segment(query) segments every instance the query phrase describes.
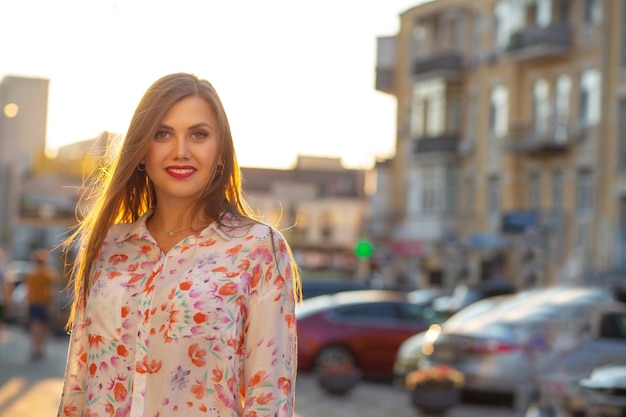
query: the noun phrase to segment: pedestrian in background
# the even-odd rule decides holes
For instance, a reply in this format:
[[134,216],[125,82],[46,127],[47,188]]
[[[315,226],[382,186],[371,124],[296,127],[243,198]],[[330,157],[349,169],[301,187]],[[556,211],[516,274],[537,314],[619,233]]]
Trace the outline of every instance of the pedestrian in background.
[[240,173],[227,116],[213,85],[191,74],[177,73],[158,79],[145,93],[136,110],[119,153],[102,184],[93,187],[96,200],[67,244],[80,248],[74,270],[74,301],[70,319],[71,335],[65,383],[59,409],[61,416],[112,415],[163,416],[279,416],[293,417],[296,362],[295,304],[299,290],[299,276],[289,245],[278,231],[254,218],[242,197]]
[[48,264],[50,255],[48,250],[44,249],[37,249],[31,253],[31,259],[34,264],[33,270],[29,272],[25,280],[25,284],[27,288],[28,314],[31,348],[30,355],[33,360],[39,359],[43,357],[45,353],[51,309],[51,305],[54,295],[54,290],[57,272]]

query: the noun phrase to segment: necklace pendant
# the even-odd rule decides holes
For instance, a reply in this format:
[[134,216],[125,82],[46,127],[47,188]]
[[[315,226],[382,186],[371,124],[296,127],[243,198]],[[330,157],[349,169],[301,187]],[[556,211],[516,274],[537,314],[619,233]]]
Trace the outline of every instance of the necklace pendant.
[[175,236],[173,235],[177,232],[175,231],[169,231],[168,230],[167,235],[171,237],[171,236]]

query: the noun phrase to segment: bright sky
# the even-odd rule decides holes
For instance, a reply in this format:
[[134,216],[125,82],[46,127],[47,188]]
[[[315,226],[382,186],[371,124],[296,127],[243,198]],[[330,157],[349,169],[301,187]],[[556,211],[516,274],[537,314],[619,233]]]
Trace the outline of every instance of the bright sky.
[[124,134],[135,107],[146,88],[160,76],[173,72],[191,72],[212,82],[221,97],[230,120],[240,164],[246,166],[285,168],[294,164],[297,154],[341,157],[347,167],[370,167],[377,157],[388,157],[394,154],[396,104],[394,98],[375,90],[376,37],[396,34],[399,27],[399,14],[424,0],[54,0],[0,1],[0,36],[1,44],[0,75],[38,76],[50,79],[47,144],[50,148],[95,137],[104,130]]

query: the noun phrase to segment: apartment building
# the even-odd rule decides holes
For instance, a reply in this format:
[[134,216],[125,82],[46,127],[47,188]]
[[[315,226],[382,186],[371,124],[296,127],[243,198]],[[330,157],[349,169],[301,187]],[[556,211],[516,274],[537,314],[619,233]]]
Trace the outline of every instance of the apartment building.
[[392,162],[389,198],[391,209],[398,214],[391,225],[388,240],[423,247],[423,251],[404,257],[404,262],[413,266],[419,283],[451,285],[461,280],[477,284],[501,273],[521,288],[567,280],[580,280],[589,274],[623,267],[626,260],[626,40],[626,8],[620,0],[435,0],[402,12],[398,34],[379,38],[376,88],[397,97],[397,154]]

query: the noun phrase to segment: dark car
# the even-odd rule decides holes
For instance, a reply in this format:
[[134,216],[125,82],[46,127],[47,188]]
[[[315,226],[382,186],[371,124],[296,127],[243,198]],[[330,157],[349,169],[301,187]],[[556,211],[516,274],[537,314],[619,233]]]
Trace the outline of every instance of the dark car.
[[316,296],[323,295],[333,294],[344,291],[363,290],[370,289],[369,285],[365,283],[349,279],[330,279],[314,278],[310,279],[304,278],[302,281],[302,291],[303,299],[308,299]]
[[296,307],[296,317],[298,325],[298,349],[299,371],[310,372],[323,365],[346,364],[358,368],[363,376],[390,376],[396,352],[400,344],[409,337],[416,333],[424,330],[439,319],[432,308],[410,301],[406,293],[386,290],[365,290],[361,291],[348,291],[306,299]]

